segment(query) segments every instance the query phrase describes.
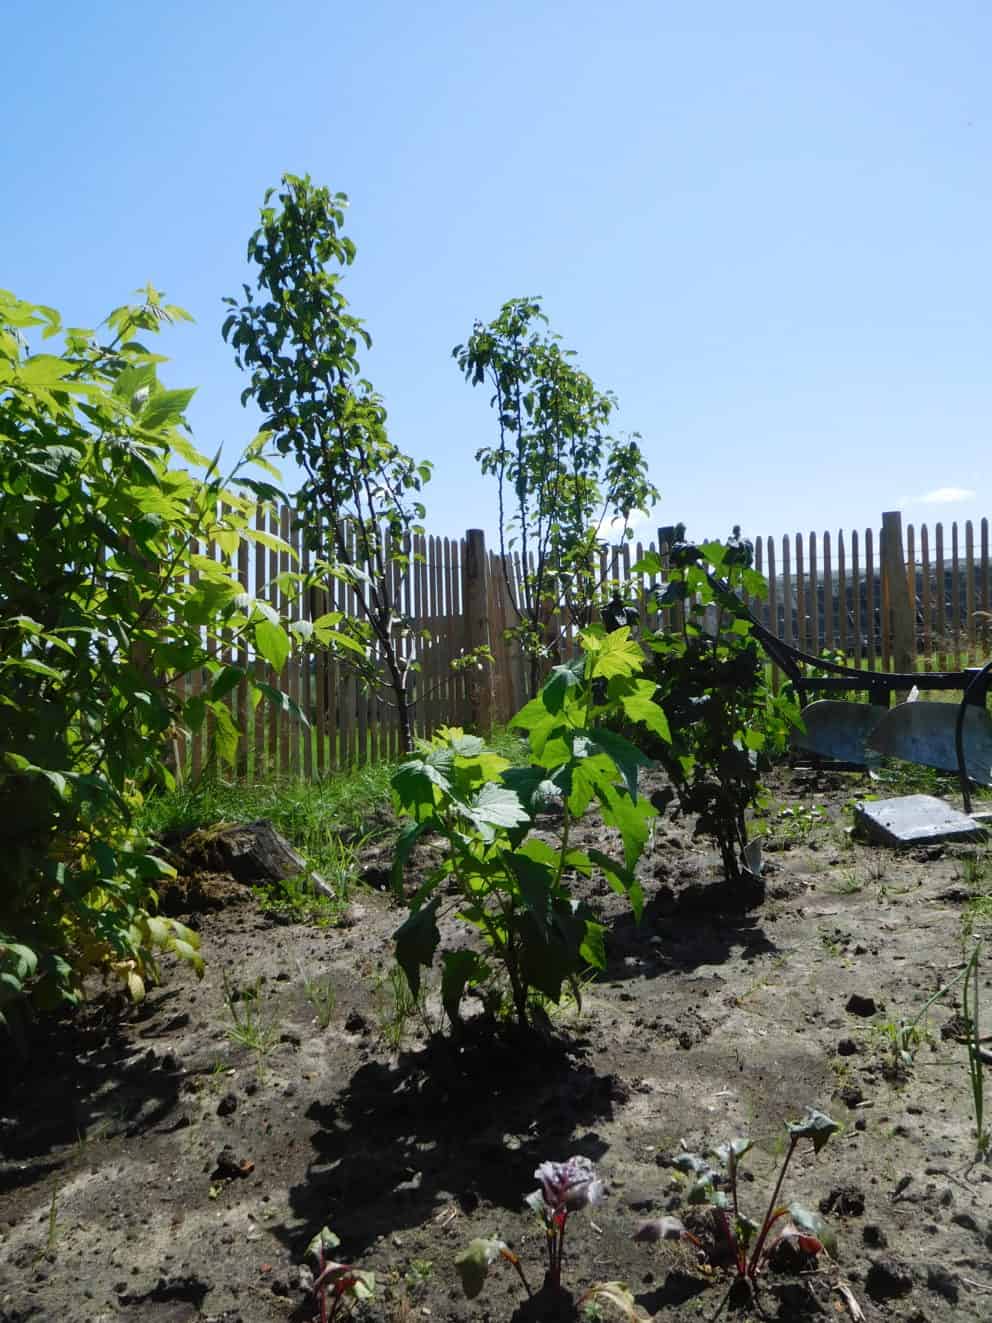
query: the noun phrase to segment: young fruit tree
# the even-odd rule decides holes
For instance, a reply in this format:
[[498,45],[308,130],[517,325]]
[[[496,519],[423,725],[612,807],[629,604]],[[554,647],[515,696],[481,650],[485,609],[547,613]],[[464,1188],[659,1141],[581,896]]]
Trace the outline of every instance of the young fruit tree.
[[223,335],[234,347],[237,364],[251,374],[241,402],[254,397],[280,454],[293,456],[306,478],[296,495],[297,516],[306,547],[318,556],[317,571],[346,579],[353,591],[357,614],[340,620],[338,643],[351,646],[347,657],[362,684],[384,698],[384,689],[395,707],[405,750],[413,749],[412,673],[417,667],[411,622],[402,615],[396,586],[411,560],[411,536],[423,533],[420,491],[431,475],[430,463],[413,461],[388,438],[384,402],[360,373],[359,350],[372,342],[361,320],[351,314],[341,287],[341,271],[353,262],[357,248],[342,230],[347,197],[314,185],[309,178],[286,174],[272,206],[274,190],[267,191],[259,225],[248,242],[248,258],[257,266],[257,289],[244,285],[244,303],[225,299],[232,310],[223,323]]
[[[575,630],[589,626],[606,579],[600,560],[604,530],[620,542],[632,537],[631,518],[637,512],[647,513],[660,497],[647,475],[647,464],[636,435],[616,438],[608,430],[618,403],[612,393],[600,391],[589,376],[575,365],[573,352],[561,347],[560,338],[546,329],[547,319],[537,298],[517,298],[504,304],[497,318],[488,324],[477,322],[467,343],[452,352],[466,379],[474,385],[489,383],[497,421],[498,443],[475,453],[483,473],[496,478],[500,550],[509,597],[518,622],[514,631],[531,663],[531,694],[536,693],[544,657],[558,658],[559,642],[549,627],[554,614],[564,612]],[[519,593],[510,578],[508,552],[518,550],[522,572]]]
[[[0,291],[0,840],[6,871],[0,895],[0,1024],[13,1003],[47,1006],[78,1000],[88,971],[118,977],[138,999],[162,949],[202,967],[196,934],[156,912],[156,887],[173,871],[135,827],[135,813],[150,788],[173,784],[176,765],[169,751],[209,719],[219,757],[233,759],[239,738],[228,700],[237,687],[285,703],[281,695],[255,679],[249,667],[223,664],[223,656],[250,653],[280,670],[292,643],[274,610],[244,594],[234,569],[257,502],[281,495],[269,482],[240,476],[246,462],[273,471],[263,455],[265,437],[257,437],[227,480],[189,444],[184,412],[194,391],[164,389],[157,376],[162,357],[148,351],[139,338],[187,315],[149,287],[140,306],[117,308],[107,320],[108,333],[63,327],[58,313]],[[196,554],[207,540],[222,550],[223,561]],[[62,352],[33,346],[62,336]]]

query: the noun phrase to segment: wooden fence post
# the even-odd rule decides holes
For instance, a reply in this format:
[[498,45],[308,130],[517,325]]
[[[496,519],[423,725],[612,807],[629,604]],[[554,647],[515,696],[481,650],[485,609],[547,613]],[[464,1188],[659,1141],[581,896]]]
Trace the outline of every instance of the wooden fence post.
[[[465,538],[465,556],[463,568],[465,636],[466,651],[491,645],[489,623],[488,562],[484,532],[478,529],[468,529]],[[487,734],[492,727],[494,707],[494,679],[490,663],[483,663],[481,670],[473,669],[468,672],[468,682],[471,722],[475,730]]]
[[903,546],[902,521],[900,511],[889,511],[882,514],[881,581],[883,615],[882,626],[890,641],[889,653],[895,672],[909,672],[915,670],[916,660],[914,603],[910,600]]

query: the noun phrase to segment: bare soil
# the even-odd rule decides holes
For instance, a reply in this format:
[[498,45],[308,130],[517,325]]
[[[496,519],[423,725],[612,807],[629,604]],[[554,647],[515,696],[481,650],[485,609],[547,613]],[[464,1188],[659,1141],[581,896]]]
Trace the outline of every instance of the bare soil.
[[[203,981],[174,966],[142,1005],[127,1010],[102,1001],[39,1031],[27,1062],[6,1056],[0,1088],[0,1319],[161,1323],[305,1320],[316,1316],[303,1265],[308,1241],[325,1224],[340,1236],[342,1255],[378,1274],[377,1300],[361,1308],[367,1319],[489,1322],[555,1317],[545,1294],[527,1305],[516,1274],[499,1266],[476,1302],[463,1299],[452,1258],[472,1237],[497,1233],[519,1253],[535,1289],[542,1281],[543,1234],[523,1204],[539,1162],[583,1153],[595,1162],[609,1189],[605,1203],[571,1218],[565,1277],[575,1300],[594,1280],[626,1280],[643,1310],[664,1320],[712,1318],[726,1297],[727,1279],[702,1273],[683,1247],[634,1243],[641,1221],[683,1208],[684,1181],[672,1173],[671,1157],[747,1133],[756,1141],[743,1191],[747,1211],[760,1218],[784,1148],[782,1123],[815,1104],[845,1125],[819,1156],[798,1153],[784,1195],[825,1210],[839,1237],[839,1260],[791,1276],[769,1273],[737,1315],[795,1320],[852,1317],[837,1283],[846,1282],[868,1320],[985,1320],[992,1316],[992,1168],[977,1162],[965,1049],[955,1037],[958,991],[934,1005],[912,1064],[899,1065],[884,1026],[915,1015],[929,995],[962,968],[962,911],[971,891],[974,847],[936,847],[899,854],[852,841],[847,806],[874,788],[862,775],[783,770],[774,781],[764,899],[721,885],[714,854],[676,819],[661,820],[639,868],[649,902],[640,927],[606,885],[585,888],[609,926],[609,969],[536,1040],[471,1024],[460,1040],[440,1036],[412,1017],[398,1051],[386,1041],[391,936],[402,916],[385,889],[362,888],[339,928],[279,923],[264,915],[244,885],[208,875],[186,880],[171,900],[199,928],[209,968]],[[273,1044],[264,1056],[231,1042],[227,988],[259,986],[258,1012]],[[300,969],[332,981],[337,1001],[328,1028],[320,1030]],[[381,882],[389,846],[370,849],[366,877]],[[601,849],[610,834],[591,819],[583,828]]]

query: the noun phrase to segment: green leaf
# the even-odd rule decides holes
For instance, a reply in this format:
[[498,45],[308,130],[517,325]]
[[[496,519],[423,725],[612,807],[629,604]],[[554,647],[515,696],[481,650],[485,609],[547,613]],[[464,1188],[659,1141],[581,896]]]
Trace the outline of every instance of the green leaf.
[[504,1242],[493,1238],[488,1239],[476,1238],[455,1257],[454,1264],[465,1295],[468,1299],[474,1299],[480,1294],[487,1278],[489,1267],[498,1258],[505,1247]]
[[524,906],[534,917],[543,941],[548,939],[548,926],[551,919],[556,868],[554,862],[537,860],[521,850],[505,854],[504,859],[517,884]]
[[589,745],[607,756],[615,763],[623,778],[632,799],[636,801],[638,793],[638,778],[639,768],[652,766],[652,760],[639,749],[622,736],[605,728],[595,728],[589,737]]
[[644,662],[644,654],[639,644],[630,638],[630,626],[625,626],[595,641],[599,645],[593,648],[589,645],[589,635],[583,635],[583,645],[588,647],[593,659],[591,673],[593,677],[635,676],[643,670]]
[[619,700],[628,719],[644,725],[667,743],[671,743],[671,735],[668,721],[663,710],[654,697],[658,687],[650,680],[637,680],[632,682],[632,689],[619,695]]
[[396,959],[405,974],[413,996],[418,997],[420,989],[420,966],[430,967],[440,939],[436,918],[440,897],[436,897],[427,904],[410,914],[394,935]]
[[413,821],[406,824],[397,836],[393,849],[393,861],[391,873],[391,881],[394,894],[398,897],[402,896],[404,870],[411,853],[417,841],[430,824],[425,821]]
[[312,1260],[315,1266],[319,1262],[322,1251],[325,1258],[328,1252],[339,1247],[341,1243],[340,1239],[330,1230],[325,1225],[309,1243],[306,1250],[306,1257]]
[[828,1222],[817,1212],[809,1209],[799,1203],[791,1203],[788,1210],[790,1218],[797,1229],[814,1237],[834,1260],[838,1258],[838,1250],[836,1234]]
[[579,658],[569,663],[553,667],[549,678],[544,684],[539,699],[548,713],[556,714],[561,711],[564,704],[567,691],[582,684],[585,667],[585,658]]
[[628,898],[636,923],[640,924],[643,913],[644,898],[643,889],[632,871],[620,865],[599,850],[589,850],[589,857],[603,872],[611,888],[618,894],[624,895]]
[[281,671],[290,653],[290,641],[282,627],[267,620],[261,620],[256,623],[254,633],[256,646],[261,655],[277,673]]
[[840,1124],[821,1111],[808,1107],[804,1116],[799,1122],[786,1123],[790,1135],[795,1139],[809,1137],[813,1143],[815,1153],[819,1153],[832,1135],[840,1131]]
[[657,811],[650,801],[642,797],[635,803],[625,790],[613,786],[597,788],[603,820],[620,831],[624,846],[625,863],[629,870],[634,868],[648,840],[651,819],[657,816]]
[[456,803],[457,810],[478,828],[485,839],[493,839],[492,828],[510,829],[530,822],[530,817],[517,796],[511,789],[488,782],[468,804]]
[[139,420],[141,427],[151,430],[155,430],[166,424],[179,422],[195,393],[195,388],[178,390],[164,390],[150,397],[140,413]]
[[246,679],[247,673],[244,668],[237,666],[226,666],[215,678],[210,690],[210,697],[214,700],[219,700],[235,689],[242,680]]
[[454,1024],[460,1020],[459,1007],[466,986],[470,983],[481,983],[486,981],[490,975],[489,966],[478,952],[463,949],[445,952],[442,959],[441,995],[443,1007],[450,1021]]

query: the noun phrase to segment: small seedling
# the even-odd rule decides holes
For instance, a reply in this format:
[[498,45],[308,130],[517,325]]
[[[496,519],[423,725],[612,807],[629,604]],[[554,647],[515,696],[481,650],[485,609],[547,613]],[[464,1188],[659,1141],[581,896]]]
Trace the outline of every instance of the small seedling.
[[333,1323],[337,1319],[343,1320],[349,1316],[357,1302],[371,1300],[375,1290],[375,1273],[359,1269],[354,1265],[328,1259],[328,1252],[340,1246],[339,1238],[324,1226],[307,1247],[307,1257],[315,1264],[316,1272],[312,1292],[317,1302],[319,1323]]
[[635,1235],[635,1241],[654,1242],[670,1239],[688,1241],[696,1245],[712,1267],[733,1267],[738,1281],[752,1285],[777,1246],[788,1244],[809,1257],[834,1249],[831,1236],[821,1216],[799,1204],[780,1205],[778,1201],[790,1162],[801,1140],[810,1139],[817,1154],[841,1126],[819,1110],[808,1109],[801,1122],[787,1123],[788,1143],[780,1171],[762,1221],[758,1224],[743,1213],[739,1200],[740,1161],[753,1145],[751,1139],[741,1138],[724,1143],[711,1152],[724,1170],[718,1173],[704,1156],[687,1152],[676,1158],[675,1167],[694,1178],[687,1196],[688,1203],[705,1206],[710,1210],[704,1234],[698,1236],[689,1230],[678,1217],[665,1217],[644,1223]]
[[427,1007],[429,992],[428,979],[422,979],[415,995],[410,986],[406,975],[399,965],[393,964],[385,976],[377,975],[373,990],[373,1000],[377,1015],[377,1025],[380,1037],[393,1052],[399,1051],[413,1024],[418,1022],[428,1034],[434,1033],[435,1028]]
[[239,989],[224,970],[223,977],[223,989],[224,1001],[232,1022],[226,1033],[229,1040],[256,1053],[260,1066],[264,1059],[273,1049],[278,1041],[279,1031],[277,1026],[263,1019],[259,1009],[261,993],[261,978],[247,988]]
[[297,963],[303,983],[305,995],[315,1012],[320,1030],[326,1030],[332,1019],[336,1005],[336,991],[328,976],[314,976],[307,971],[301,961]]
[[[571,1214],[598,1203],[603,1197],[604,1187],[590,1160],[581,1156],[574,1156],[564,1163],[543,1162],[534,1173],[542,1186],[527,1197],[525,1202],[537,1215],[544,1229],[547,1249],[547,1267],[544,1280],[544,1290],[558,1297],[562,1291],[561,1281],[566,1230]],[[476,1238],[455,1258],[455,1265],[466,1297],[473,1300],[482,1291],[490,1267],[499,1260],[509,1263],[517,1273],[529,1298],[534,1295],[519,1258],[500,1238]],[[648,1317],[638,1308],[627,1286],[620,1282],[599,1282],[590,1287],[577,1302],[577,1309],[584,1311],[609,1303],[634,1320]]]
[[992,1136],[984,1123],[984,1067],[986,1056],[982,1044],[979,1022],[979,958],[981,946],[978,942],[964,971],[962,1002],[962,1012],[968,1031],[967,1045],[969,1072],[973,1103],[977,1150],[979,1156],[988,1156],[992,1147]]

